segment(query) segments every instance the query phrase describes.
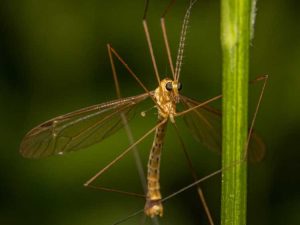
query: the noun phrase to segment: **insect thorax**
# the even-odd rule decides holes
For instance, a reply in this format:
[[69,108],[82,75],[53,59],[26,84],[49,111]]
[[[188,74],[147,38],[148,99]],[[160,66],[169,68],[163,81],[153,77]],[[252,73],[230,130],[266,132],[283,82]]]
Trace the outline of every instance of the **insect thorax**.
[[178,91],[171,90],[167,90],[166,88],[166,84],[169,82],[175,83],[175,82],[168,78],[166,78],[161,81],[159,86],[155,89],[154,96],[156,102],[158,106],[158,112],[161,117],[166,118],[170,117],[172,121],[172,119],[176,113],[176,104],[178,101]]

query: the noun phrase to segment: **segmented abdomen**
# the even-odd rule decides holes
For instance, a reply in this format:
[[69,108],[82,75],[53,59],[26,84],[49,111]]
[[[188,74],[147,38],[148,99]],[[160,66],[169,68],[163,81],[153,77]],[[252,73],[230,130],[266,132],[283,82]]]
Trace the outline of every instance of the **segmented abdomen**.
[[[162,196],[161,198],[159,179],[160,160],[161,156],[161,152],[163,144],[164,137],[166,132],[167,123],[168,122],[164,123],[160,126],[156,128],[156,130],[154,139],[152,147],[150,153],[148,162],[148,166],[147,181],[148,181],[147,188],[147,198],[145,208],[145,214],[152,217],[157,215],[162,216],[163,212],[163,208],[161,202]],[[161,123],[164,119],[159,116],[158,123]]]

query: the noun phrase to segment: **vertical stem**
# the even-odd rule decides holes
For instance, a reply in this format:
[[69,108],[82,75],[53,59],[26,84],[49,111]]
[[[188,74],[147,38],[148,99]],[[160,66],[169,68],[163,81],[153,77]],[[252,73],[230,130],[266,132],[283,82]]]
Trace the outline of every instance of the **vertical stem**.
[[249,48],[251,24],[251,0],[221,0],[221,38],[223,58],[223,119],[223,142],[222,167],[227,169],[223,171],[222,178],[221,216],[221,225],[246,225],[247,195],[247,166],[246,161],[236,164],[235,163],[241,161],[244,155],[247,133],[248,88],[249,60]]

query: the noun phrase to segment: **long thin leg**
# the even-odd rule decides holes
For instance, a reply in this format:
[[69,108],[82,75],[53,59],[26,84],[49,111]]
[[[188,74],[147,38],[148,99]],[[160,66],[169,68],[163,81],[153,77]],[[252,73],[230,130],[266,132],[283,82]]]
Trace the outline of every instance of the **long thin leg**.
[[247,160],[248,152],[248,148],[250,140],[253,130],[256,119],[258,112],[263,96],[268,79],[268,75],[263,75],[258,77],[249,83],[256,83],[260,81],[264,81],[263,82],[262,88],[258,99],[258,102],[256,106],[255,111],[253,115],[252,122],[251,122],[248,136],[247,141],[245,145],[245,154],[243,159],[242,160],[242,161]]
[[[137,169],[139,174],[140,180],[143,187],[144,192],[146,195],[147,189],[145,174],[144,169],[143,169],[141,160],[140,156],[136,147],[133,148],[133,153],[136,164]],[[121,93],[117,75],[114,62],[111,51],[111,48],[109,44],[107,45],[108,51],[108,53],[112,69],[112,72],[114,80],[116,92],[118,98],[121,98]],[[126,116],[122,113],[121,116],[123,124],[124,124],[125,130],[127,134],[129,140],[129,144],[133,144],[134,142],[134,140],[132,132],[127,120]]]
[[169,64],[172,74],[174,81],[175,79],[175,74],[173,62],[171,52],[167,35],[166,27],[165,22],[165,17],[169,9],[175,1],[176,0],[171,0],[164,12],[160,20],[161,22],[161,27],[163,35],[163,39],[164,39],[165,46],[167,53]]
[[156,60],[155,58],[151,40],[150,35],[146,18],[147,17],[147,13],[149,4],[149,0],[146,0],[145,5],[143,20],[143,26],[146,37],[147,43],[148,43],[148,47],[149,49],[152,62],[155,74],[158,84],[160,84],[160,78],[157,66]]
[[165,46],[167,53],[169,63],[173,77],[174,80],[179,80],[183,57],[183,53],[185,45],[186,36],[189,20],[190,15],[192,7],[197,1],[198,0],[191,0],[188,8],[186,11],[183,22],[180,36],[180,40],[178,50],[176,62],[176,67],[174,71],[174,69],[173,62],[170,49],[166,28],[165,21],[165,17],[168,11],[172,5],[175,1],[176,0],[171,0],[164,12],[161,18],[161,27],[163,35]]
[[147,132],[133,144],[131,145],[119,155],[106,166],[102,169],[96,174],[87,181],[85,182],[84,186],[88,186],[95,180],[105,172],[117,162],[120,160],[128,153],[138,144],[142,141],[148,136],[155,131],[156,128],[160,126],[167,121],[165,120],[164,120],[160,123],[159,123]]
[[[224,168],[216,171],[198,180],[183,188],[173,193],[162,199],[162,202],[164,202],[187,190],[193,187],[194,187],[202,182],[203,182],[219,174],[226,169],[229,169],[229,166],[228,168]],[[117,225],[122,223],[144,212],[144,209],[140,209],[132,213],[126,217],[119,220],[114,223],[113,225]]]
[[[188,153],[182,138],[181,137],[179,133],[179,130],[176,124],[174,123],[173,123],[178,139],[183,150],[185,156],[187,160],[189,169],[195,181],[196,181],[199,179],[196,173],[196,171],[192,163],[192,161]],[[198,183],[197,188],[198,195],[202,204],[208,219],[210,225],[214,225],[214,223],[207,203],[202,189]]]
[[190,1],[190,5],[186,11],[183,22],[180,36],[180,40],[178,50],[176,62],[176,69],[174,69],[174,67],[171,52],[167,35],[166,27],[165,22],[165,17],[167,13],[175,1],[176,0],[171,0],[167,7],[166,8],[161,18],[161,27],[163,35],[166,50],[170,67],[173,77],[174,80],[179,80],[180,72],[182,64],[183,54],[185,43],[186,36],[189,20],[190,15],[192,7],[196,2],[197,0],[191,1],[193,0]]
[[[142,163],[137,147],[133,147],[133,154],[138,172],[139,176],[144,192],[144,199],[146,196],[147,190],[147,186],[145,173],[143,168]],[[121,98],[121,94],[120,87],[118,80],[117,73],[115,67],[114,61],[113,59],[110,45],[108,43],[107,47],[111,65],[117,96],[119,98]],[[121,115],[123,124],[124,124],[125,130],[127,134],[129,140],[129,144],[134,144],[134,140],[132,132],[127,120],[126,116],[122,113]],[[152,218],[152,220],[153,224],[158,225],[159,225],[157,218]],[[142,219],[140,225],[145,224],[146,216],[144,215]]]
[[[176,79],[175,74],[172,57],[168,39],[167,34],[165,22],[165,17],[168,11],[172,5],[175,1],[176,0],[171,0],[169,4],[165,10],[161,18],[161,27],[163,35],[165,46],[167,53],[168,58],[170,67],[173,77],[174,81]],[[176,124],[174,122],[173,126],[174,125],[178,138],[184,152],[184,154],[187,160],[189,168],[195,181],[197,181],[198,177],[196,173],[190,157],[187,151],[183,141],[179,133],[179,131]],[[205,199],[203,191],[199,185],[197,185],[197,189],[198,195],[203,206],[208,219],[210,225],[214,225],[214,223],[208,206]],[[184,38],[186,37],[182,37],[182,33],[180,39]]]
[[124,191],[116,189],[110,188],[105,187],[96,185],[89,184],[84,186],[86,186],[86,187],[94,189],[103,191],[108,192],[112,192],[125,195],[128,196],[138,197],[141,198],[145,199],[146,197],[146,195],[137,193]]
[[[123,59],[117,52],[110,44],[107,44],[107,45],[109,52],[110,57],[112,57],[112,53],[119,60],[129,73],[137,82],[144,90],[145,92],[149,94],[150,98],[152,95],[151,96],[150,92],[143,83],[138,77],[131,69],[128,65]],[[113,70],[113,73],[115,73],[115,67]],[[117,92],[120,93],[119,87]]]
[[[208,175],[203,177],[192,183],[188,185],[169,195],[162,199],[162,203],[174,197],[191,188],[196,186],[205,181],[220,174],[224,171],[228,170],[237,165],[243,162],[248,157],[244,157],[244,158],[240,160],[233,163],[233,164],[226,167],[220,169]],[[261,93],[259,97],[258,103],[256,108],[250,128],[248,136],[248,141],[246,142],[249,142],[252,131],[253,133],[253,128],[258,110],[263,96],[268,77],[267,75],[256,78],[253,82],[255,83],[259,81],[263,80],[264,82]],[[120,220],[113,224],[115,225],[119,224],[144,212],[144,209],[141,209]],[[200,107],[212,101],[217,99],[217,97],[221,99],[222,95],[218,95],[220,96],[215,97],[216,99],[210,99],[203,103],[201,103],[197,106],[192,108],[193,111],[196,107]],[[182,114],[190,112],[192,110],[187,110]],[[245,144],[245,147],[248,147],[248,144]]]
[[201,183],[210,178],[222,173],[222,172],[232,168],[233,167],[238,165],[246,160],[247,160],[247,154],[248,146],[255,122],[258,111],[259,108],[262,100],[265,89],[268,79],[268,75],[263,75],[265,76],[261,76],[250,82],[251,83],[256,83],[260,81],[264,81],[259,97],[254,114],[250,127],[247,139],[247,143],[245,143],[245,147],[247,148],[245,152],[246,152],[245,156],[242,159],[235,162],[233,164],[226,167],[218,170],[198,180],[183,188],[164,198],[162,201],[163,202],[187,190]]
[[[229,167],[222,168],[206,176],[205,176],[190,184],[169,195],[162,199],[162,203],[172,198],[193,187],[197,186],[201,183],[213,177],[222,173],[222,172],[232,168],[233,167],[243,162],[247,158],[247,154],[244,158],[228,166]],[[268,79],[268,75],[264,75],[266,76],[261,76],[255,79],[252,83],[255,83],[259,81],[264,81],[263,85],[258,101],[252,121],[249,132],[248,137],[248,141],[246,142],[249,142],[251,134],[252,134],[255,121],[258,111],[264,92],[266,84]],[[133,213],[124,219],[121,220],[115,223],[114,225],[122,223],[122,222],[131,218],[143,212],[143,208]],[[193,108],[193,109],[201,106],[205,103],[208,104],[206,103],[208,102],[204,102]],[[246,146],[244,147],[248,147],[248,143],[244,145]],[[186,110],[185,113],[189,112],[190,111]],[[220,95],[216,97],[223,97]],[[213,99],[211,99],[207,101],[211,101]]]
[[130,74],[144,90],[149,96],[155,104],[156,106],[160,108],[160,107],[155,100],[152,94],[151,93],[142,82],[138,77],[130,68],[127,64],[117,52],[117,51],[108,44],[107,46],[108,46],[110,53],[114,55],[122,64]]
[[175,115],[176,117],[181,116],[196,109],[214,101],[221,98],[222,96],[223,95],[219,95],[217,96],[216,96],[205,101],[200,103],[197,105],[186,110],[179,112]]

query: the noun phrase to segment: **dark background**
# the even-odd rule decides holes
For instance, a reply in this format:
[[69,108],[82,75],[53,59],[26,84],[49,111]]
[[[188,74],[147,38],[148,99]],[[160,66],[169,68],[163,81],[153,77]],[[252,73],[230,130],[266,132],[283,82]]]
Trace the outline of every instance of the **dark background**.
[[[27,224],[60,225],[78,225],[109,224],[143,207],[145,200],[83,188],[82,184],[129,145],[125,132],[121,131],[101,143],[84,150],[61,157],[51,157],[39,160],[24,159],[19,153],[19,145],[26,132],[34,126],[50,118],[87,106],[116,98],[106,46],[109,42],[115,48],[150,89],[154,89],[156,85],[151,63],[142,27],[143,1],[98,1],[92,0],[78,1],[56,0],[1,0],[0,7],[0,115],[1,120],[0,133],[0,224],[7,225]],[[249,183],[248,224],[300,224],[299,168],[300,108],[299,99],[300,73],[300,3],[295,0],[263,0],[258,2],[256,30],[251,50],[251,80],[259,75],[269,74],[269,81],[256,123],[255,128],[265,141],[267,151],[263,162],[249,165]],[[199,1],[193,9],[187,39],[181,77],[184,94],[200,101],[221,93],[221,54],[219,38],[220,10],[219,1]],[[164,150],[162,166],[162,191],[164,196],[192,182],[172,126],[170,126]],[[159,224],[208,224],[195,191],[191,190],[172,199],[165,204],[165,215]],[[142,192],[132,157],[127,157],[100,180],[101,184],[127,190]],[[218,154],[208,151],[194,140],[179,119],[180,132],[195,162],[200,178],[220,168],[220,158]],[[158,19],[169,1],[151,1],[149,12],[149,25],[160,72],[163,76],[169,71]],[[188,1],[178,1],[167,15],[167,26],[172,52],[176,54],[181,24]],[[202,184],[215,222],[219,224],[220,208],[220,175]],[[117,64],[123,96],[138,94],[143,91],[123,68]],[[156,116],[151,110],[144,119],[139,116],[130,124],[136,139],[154,125]],[[148,137],[139,147],[145,167],[152,137]],[[256,101],[255,94],[250,99],[251,113]],[[142,215],[126,223],[139,224]],[[259,89],[260,85],[253,85],[249,91],[254,90]]]

